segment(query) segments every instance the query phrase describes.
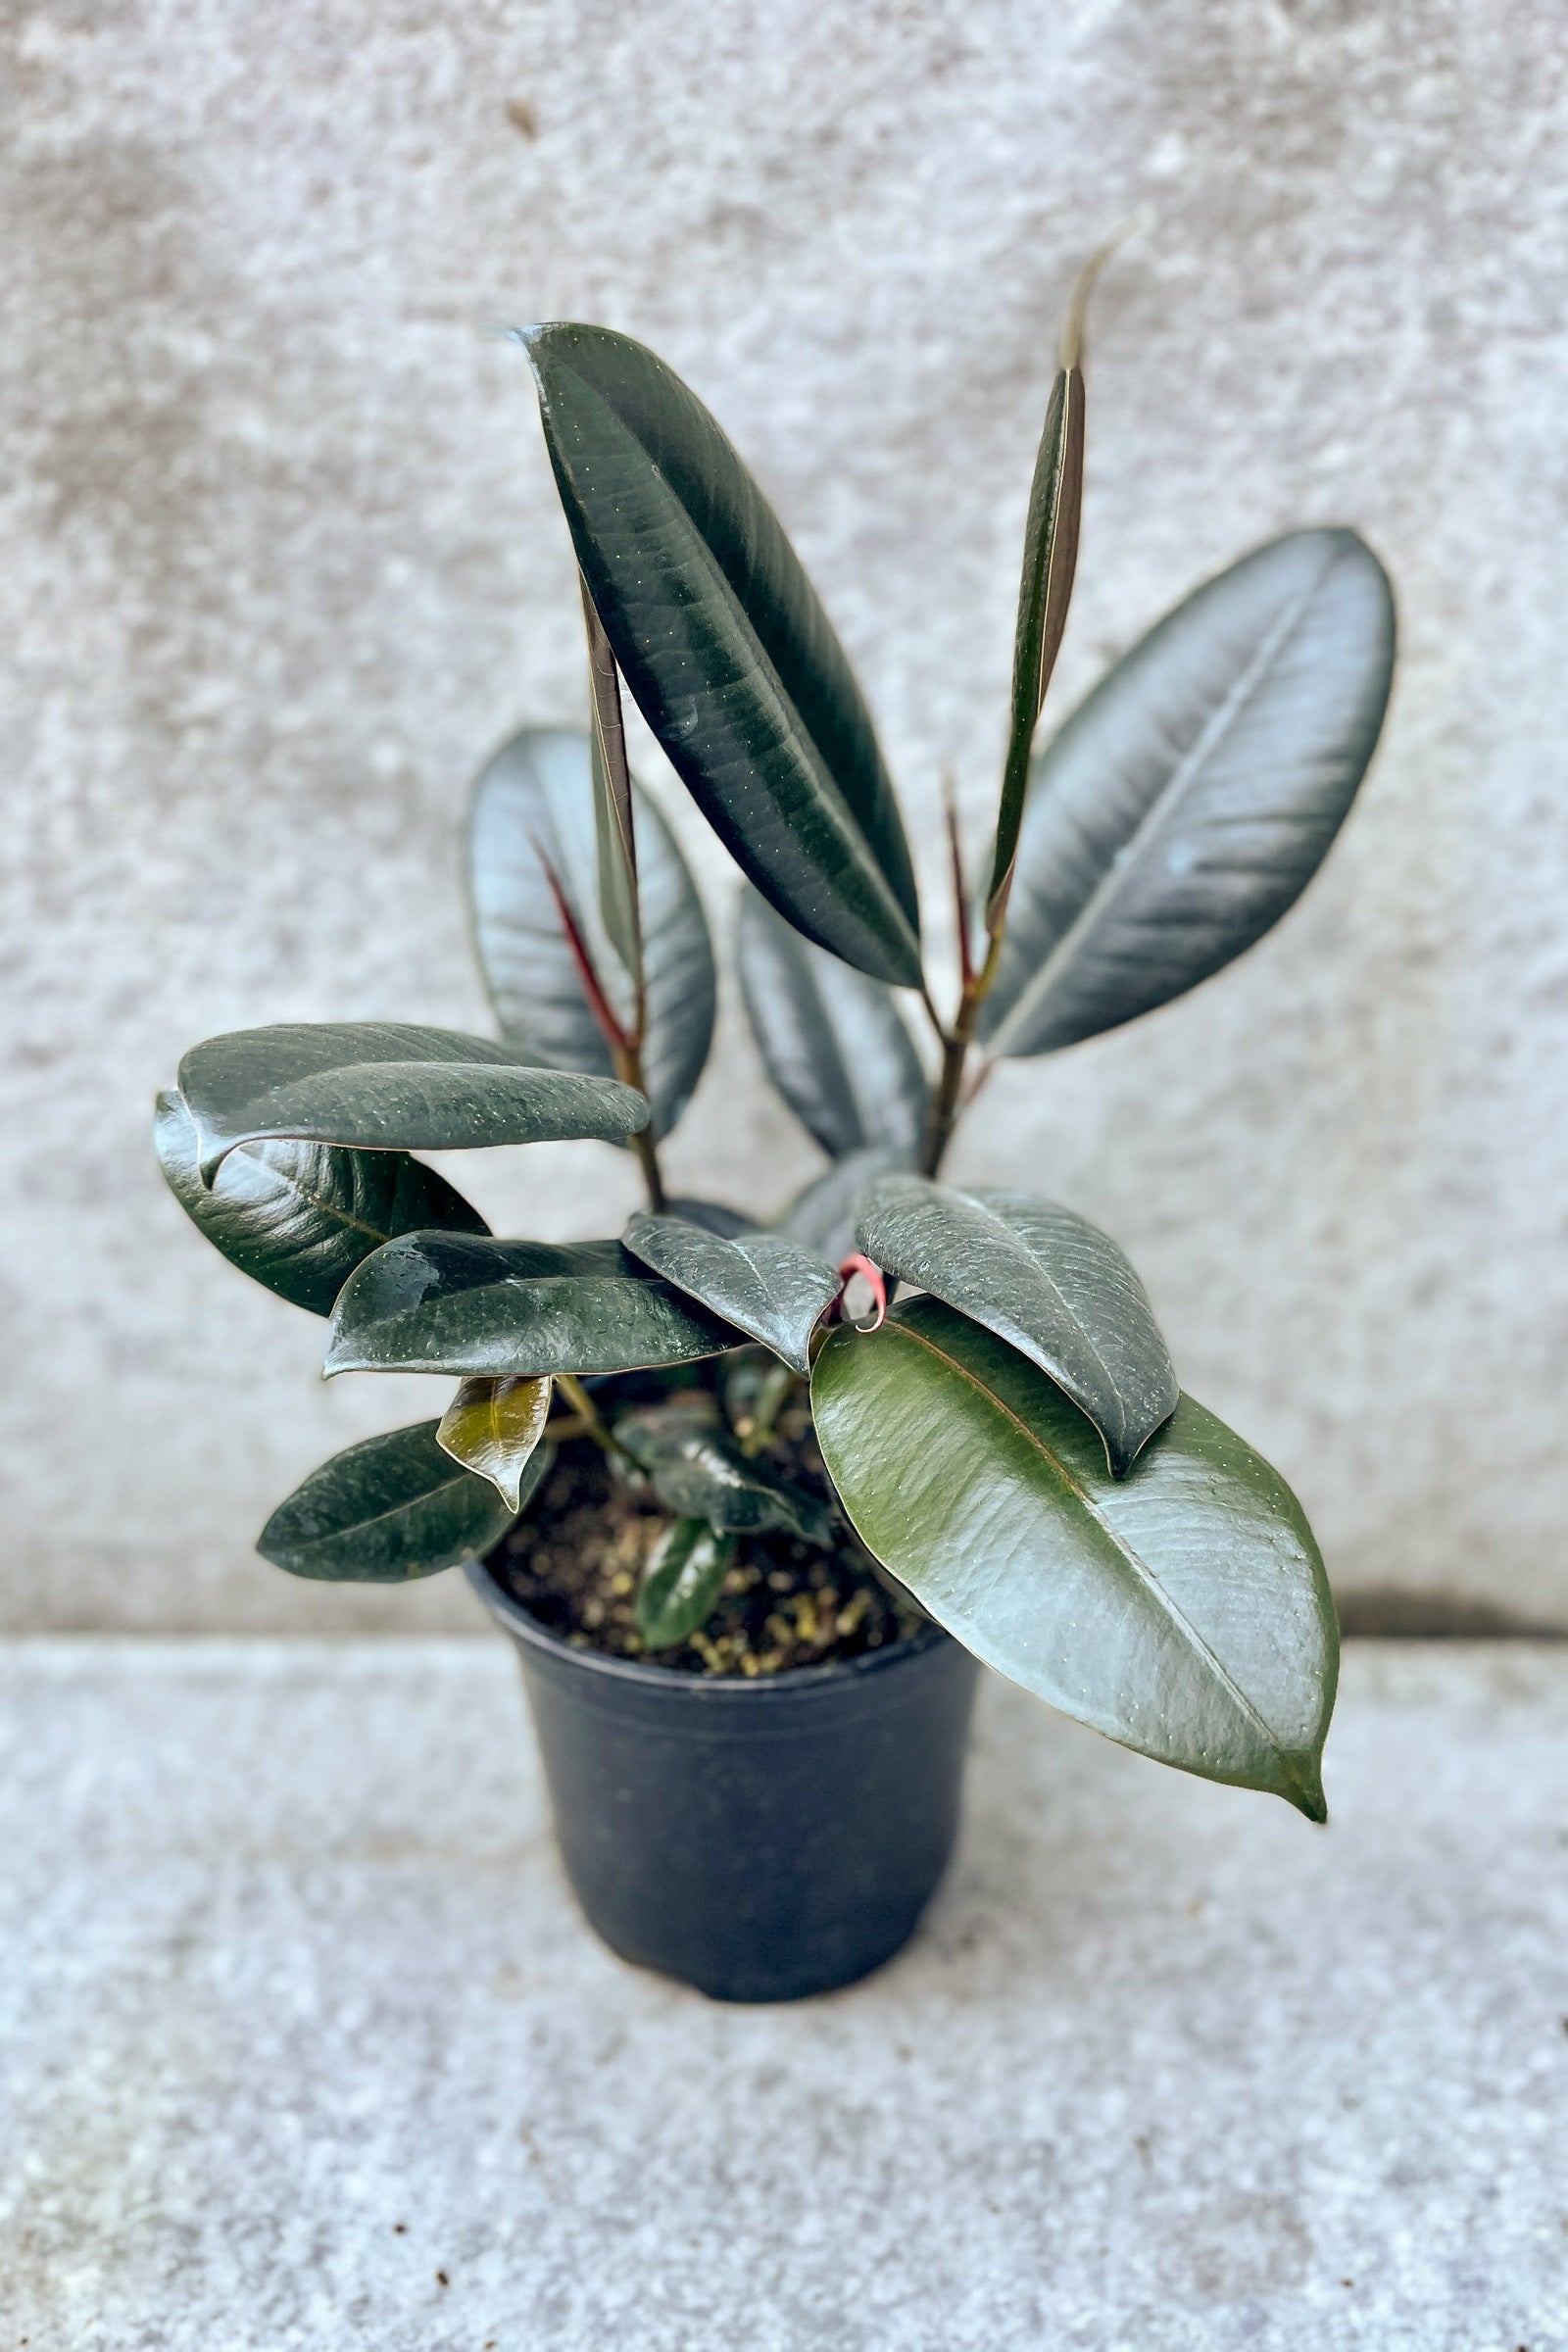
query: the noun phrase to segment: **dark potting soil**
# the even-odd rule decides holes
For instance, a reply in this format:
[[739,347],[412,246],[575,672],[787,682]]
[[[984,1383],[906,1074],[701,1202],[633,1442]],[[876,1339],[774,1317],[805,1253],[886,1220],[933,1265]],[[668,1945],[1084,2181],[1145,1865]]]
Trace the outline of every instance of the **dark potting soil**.
[[[705,1626],[676,1646],[647,1651],[635,1623],[635,1594],[644,1564],[672,1516],[648,1490],[633,1491],[609,1471],[604,1454],[589,1441],[566,1444],[528,1510],[488,1556],[488,1565],[504,1589],[536,1619],[571,1643],[694,1674],[755,1677],[842,1661],[909,1637],[926,1621],[914,1603],[890,1586],[850,1530],[831,1551],[778,1533],[743,1537],[720,1597]],[[827,1486],[809,1431],[769,1450],[769,1458],[789,1477],[826,1495]]]

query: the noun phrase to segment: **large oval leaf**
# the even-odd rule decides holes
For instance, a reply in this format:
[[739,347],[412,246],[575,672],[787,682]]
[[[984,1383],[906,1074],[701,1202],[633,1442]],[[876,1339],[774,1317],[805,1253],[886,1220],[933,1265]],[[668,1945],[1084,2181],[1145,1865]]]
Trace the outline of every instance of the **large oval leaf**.
[[754,892],[745,893],[741,910],[737,958],[747,1013],[769,1076],[815,1140],[835,1158],[862,1149],[885,1148],[913,1160],[922,1140],[928,1094],[927,1078],[898,1004],[887,986],[814,948],[784,922]]
[[1264,546],[1199,590],[1145,637],[1104,678],[1035,761],[998,977],[981,1014],[981,1034],[996,1054],[1026,1055],[1055,1050],[1121,1024],[1194,987],[1250,946],[1292,906],[1321,862],[1348,809],[1380,735],[1396,652],[1391,586],[1374,554],[1349,530],[1306,530]]
[[351,1370],[413,1370],[531,1379],[549,1374],[614,1372],[700,1359],[745,1344],[744,1335],[646,1269],[613,1240],[558,1245],[430,1234],[404,1238],[378,1250],[351,1276],[336,1304],[324,1367],[327,1376]]
[[880,1181],[861,1203],[858,1220],[858,1245],[879,1267],[938,1297],[1007,1341],[1054,1379],[1101,1432],[1113,1476],[1124,1477],[1137,1454],[1176,1407],[1180,1391],[1166,1347],[1137,1272],[1113,1241],[1087,1220],[1060,1205],[1006,1190],[961,1191],[910,1175],[893,1175]]
[[823,1455],[852,1522],[872,1552],[976,1655],[1064,1712],[1133,1748],[1207,1778],[1277,1792],[1316,1821],[1325,1818],[1319,1764],[1337,1682],[1337,1626],[1320,1556],[1298,1503],[1278,1474],[1216,1418],[1186,1396],[1124,1482],[1109,1478],[1097,1433],[1054,1384],[1004,1343],[937,1299],[900,1305],[873,1337],[841,1328],[819,1353],[812,1380],[813,1414]]
[[856,1226],[860,1204],[881,1177],[908,1165],[906,1154],[883,1149],[870,1149],[846,1155],[805,1188],[777,1221],[778,1229],[836,1266],[856,1248]]
[[919,985],[918,905],[907,845],[870,719],[842,647],[775,514],[713,418],[675,373],[643,345],[599,327],[557,322],[523,331],[539,389],[545,437],[580,566],[621,671],[648,723],[716,832],[762,894],[808,936],[872,975],[902,985]]
[[[606,932],[601,906],[596,816],[587,738],[559,730],[525,730],[504,745],[482,771],[475,788],[469,826],[469,894],[477,952],[489,994],[507,1041],[532,1058],[557,1069],[612,1076],[611,1047],[593,1015],[548,877],[553,868],[612,1011],[628,1029],[635,1015],[630,980]],[[669,1134],[694,1090],[710,1050],[715,1004],[714,959],[701,902],[672,834],[654,804],[633,787],[647,1026],[641,1055],[658,1138]]]
[[208,1189],[200,1177],[196,1127],[180,1095],[165,1091],[157,1097],[155,1143],[164,1174],[180,1204],[209,1241],[246,1274],[280,1296],[321,1316],[328,1315],[348,1273],[382,1243],[404,1232],[439,1228],[486,1235],[488,1224],[439,1173],[400,1152],[363,1152],[290,1141],[266,1142],[231,1152]]
[[575,1138],[621,1139],[646,1125],[649,1106],[643,1095],[611,1079],[541,1070],[497,1042],[438,1028],[388,1023],[277,1025],[220,1035],[193,1048],[180,1062],[179,1089],[198,1128],[200,1175],[209,1183],[229,1151],[257,1139],[287,1138],[373,1149],[463,1149]]
[[[328,1581],[398,1583],[427,1576],[482,1555],[501,1538],[517,1514],[489,1482],[457,1465],[437,1443],[437,1423],[430,1421],[367,1440],[344,1450],[314,1471],[270,1517],[256,1545],[263,1557],[298,1577]],[[539,1449],[525,1472],[520,1499],[525,1502],[547,1466],[548,1447]]]
[[832,1265],[786,1236],[758,1232],[729,1240],[680,1217],[638,1212],[628,1221],[623,1246],[644,1263],[773,1351],[804,1374],[809,1371],[808,1341],[818,1319],[839,1293],[839,1278]]

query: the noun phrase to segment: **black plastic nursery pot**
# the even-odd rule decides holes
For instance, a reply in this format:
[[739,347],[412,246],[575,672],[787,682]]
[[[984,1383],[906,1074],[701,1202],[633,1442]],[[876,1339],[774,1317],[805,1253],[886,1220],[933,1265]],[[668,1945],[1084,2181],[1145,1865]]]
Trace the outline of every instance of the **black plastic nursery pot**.
[[946,1870],[957,1827],[964,1756],[978,1666],[938,1627],[850,1660],[753,1680],[696,1676],[567,1644],[512,1597],[482,1562],[466,1570],[476,1592],[516,1643],[566,1873],[590,1924],[614,1952],[730,2002],[797,2000],[852,1983],[887,1961],[905,1944]]

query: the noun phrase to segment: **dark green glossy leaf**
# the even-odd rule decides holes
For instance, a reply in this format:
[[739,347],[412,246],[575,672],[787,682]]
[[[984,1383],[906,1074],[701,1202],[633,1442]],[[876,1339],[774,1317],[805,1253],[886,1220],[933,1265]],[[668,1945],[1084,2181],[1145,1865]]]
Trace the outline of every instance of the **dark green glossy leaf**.
[[988,916],[994,922],[1006,903],[1028,786],[1032,741],[1065,626],[1075,572],[1083,483],[1085,416],[1085,385],[1075,341],[1053,384],[1035,468],[1027,515],[1015,639],[1009,732],[988,903]]
[[712,1399],[688,1395],[622,1414],[614,1421],[613,1434],[647,1475],[661,1500],[678,1515],[703,1517],[721,1533],[759,1533],[776,1528],[812,1543],[826,1543],[831,1532],[831,1516],[820,1500],[779,1474],[762,1459],[748,1457],[710,1412]]
[[898,985],[919,985],[918,906],[907,845],[870,719],[842,648],[776,516],[714,420],[674,372],[641,344],[595,326],[558,322],[523,331],[539,389],[546,441],[582,572],[625,681],[662,747],[742,869],[796,927],[859,968]]
[[521,1482],[544,1436],[553,1390],[551,1378],[480,1378],[465,1380],[437,1426],[438,1445],[456,1463],[488,1480],[514,1512],[520,1508]]
[[783,1235],[760,1233],[728,1240],[679,1217],[639,1212],[630,1219],[622,1240],[633,1255],[804,1373],[810,1369],[808,1348],[810,1333],[841,1288],[834,1267]]
[[938,1297],[1007,1341],[1054,1378],[1101,1432],[1113,1475],[1124,1476],[1142,1447],[1176,1407],[1180,1392],[1166,1347],[1136,1270],[1106,1234],[1063,1206],[1006,1190],[961,1191],[910,1175],[893,1175],[880,1181],[862,1202],[858,1221],[858,1246],[879,1267]]
[[665,1533],[646,1565],[635,1602],[636,1625],[648,1649],[669,1648],[702,1626],[717,1601],[736,1551],[736,1538],[718,1533],[701,1517],[677,1520]]
[[1212,1415],[1186,1396],[1124,1482],[1110,1479],[1096,1431],[1050,1380],[1004,1342],[934,1298],[900,1305],[872,1337],[840,1328],[820,1351],[811,1381],[815,1427],[830,1474],[859,1537],[934,1617],[982,1659],[1064,1712],[1133,1748],[1207,1778],[1279,1793],[1316,1821],[1325,1817],[1319,1764],[1337,1679],[1337,1626],[1319,1553],[1298,1503],[1275,1471]]
[[739,970],[748,1017],[772,1082],[818,1143],[835,1158],[868,1148],[886,1148],[913,1159],[922,1140],[928,1094],[926,1075],[897,1002],[888,987],[811,946],[779,918],[754,892],[743,897],[739,934]]
[[856,1226],[860,1203],[881,1177],[908,1166],[907,1155],[882,1148],[854,1152],[839,1160],[800,1194],[778,1221],[779,1229],[836,1266],[856,1248]]
[[675,1196],[668,1202],[668,1212],[723,1238],[732,1239],[756,1230],[756,1220],[724,1204],[694,1197]]
[[[256,1547],[266,1559],[299,1577],[329,1581],[398,1583],[428,1576],[484,1554],[518,1515],[488,1482],[456,1464],[437,1443],[437,1423],[430,1421],[364,1441],[337,1454],[311,1474],[269,1519]],[[546,1469],[548,1448],[541,1448],[527,1467],[521,1500],[526,1500]]]
[[1381,731],[1395,658],[1395,615],[1388,578],[1368,547],[1348,529],[1295,532],[1256,551],[1181,604],[1110,671],[1036,760],[997,981],[982,1010],[981,1033],[995,1054],[1025,1055],[1055,1050],[1121,1024],[1194,987],[1250,946],[1290,907],[1319,866],[1348,809]]
[[288,1141],[262,1143],[231,1152],[208,1189],[201,1181],[196,1128],[179,1094],[166,1091],[157,1098],[155,1142],[164,1174],[176,1199],[207,1239],[240,1270],[285,1298],[322,1316],[329,1314],[338,1292],[354,1267],[384,1242],[403,1232],[438,1228],[487,1234],[485,1220],[436,1171],[399,1152],[365,1152]]
[[643,955],[631,781],[627,760],[617,673],[612,650],[583,582],[582,600],[588,638],[591,710],[591,770],[597,853],[599,907],[604,926],[635,987],[641,978]]
[[462,1149],[584,1137],[618,1140],[645,1125],[649,1108],[642,1095],[610,1079],[541,1070],[493,1041],[436,1028],[385,1023],[283,1024],[220,1035],[190,1050],[179,1066],[179,1089],[198,1128],[200,1174],[209,1182],[228,1152],[241,1144],[269,1138],[287,1138],[373,1149]]
[[[635,1017],[635,991],[604,926],[600,903],[593,788],[587,738],[559,730],[525,730],[504,745],[482,771],[475,788],[469,830],[469,893],[476,947],[489,994],[506,1038],[514,1048],[554,1068],[611,1076],[612,1049],[593,1014],[549,883],[546,860],[561,886],[612,1010],[628,1033]],[[646,1000],[646,1032],[641,1057],[659,1138],[669,1134],[697,1084],[710,1050],[716,988],[712,952],[702,905],[673,836],[653,803],[633,786]]]
[[515,1240],[482,1240],[433,1234],[406,1237],[374,1253],[351,1277],[336,1304],[324,1369],[328,1375],[354,1370],[414,1370],[521,1378],[560,1373],[601,1373],[696,1360],[744,1343],[744,1336],[651,1272],[612,1240],[559,1246]]

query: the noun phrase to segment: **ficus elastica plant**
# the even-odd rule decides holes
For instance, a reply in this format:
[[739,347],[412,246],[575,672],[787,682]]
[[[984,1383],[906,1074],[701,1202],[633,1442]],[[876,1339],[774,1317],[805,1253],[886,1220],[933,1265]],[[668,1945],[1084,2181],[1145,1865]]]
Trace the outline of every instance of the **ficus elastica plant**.
[[[948,1001],[926,969],[914,860],[866,700],[780,520],[700,398],[651,350],[602,326],[559,322],[520,330],[579,576],[589,661],[584,732],[527,727],[499,748],[476,780],[467,849],[472,934],[497,1022],[494,1037],[384,1023],[264,1026],[196,1045],[157,1108],[158,1151],[171,1187],[205,1236],[248,1275],[328,1322],[325,1370],[442,1373],[456,1385],[442,1418],[351,1446],[279,1505],[259,1541],[264,1556],[300,1577],[397,1582],[481,1555],[531,1506],[561,1443],[592,1438],[666,1515],[636,1600],[651,1660],[702,1629],[748,1536],[771,1529],[823,1547],[857,1544],[974,1654],[1069,1715],[1156,1759],[1325,1813],[1319,1763],[1338,1674],[1336,1617],[1313,1534],[1283,1478],[1181,1386],[1141,1280],[1115,1242],[1066,1204],[1024,1188],[963,1188],[942,1179],[954,1127],[991,1067],[1064,1051],[1170,1003],[1241,956],[1293,906],[1335,841],[1379,740],[1395,658],[1394,600],[1380,562],[1350,528],[1300,528],[1241,556],[1136,642],[1058,726],[1042,723],[1074,585],[1086,446],[1083,286],[1072,301],[1031,486],[994,836],[972,870],[949,809],[960,969]],[[701,1079],[715,1024],[715,955],[704,906],[666,819],[629,772],[625,696],[744,877],[734,946],[740,993],[767,1076],[829,1160],[794,1201],[670,1199],[660,1155]],[[647,1201],[619,1234],[562,1244],[499,1236],[418,1152],[590,1137],[636,1153]],[[774,1442],[779,1410],[806,1394],[832,1497],[800,1483]],[[662,1372],[634,1402],[612,1375]]]

